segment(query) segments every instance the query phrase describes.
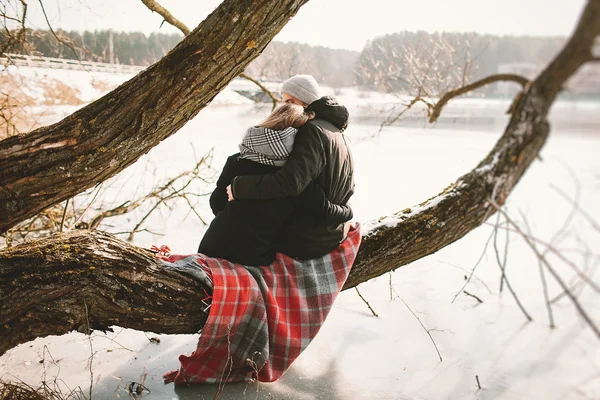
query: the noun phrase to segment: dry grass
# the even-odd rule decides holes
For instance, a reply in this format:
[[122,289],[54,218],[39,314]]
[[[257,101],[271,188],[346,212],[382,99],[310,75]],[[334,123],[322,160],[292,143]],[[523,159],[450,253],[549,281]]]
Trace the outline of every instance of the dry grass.
[[29,129],[30,123],[30,118],[26,112],[26,108],[35,105],[34,99],[25,93],[17,79],[9,74],[2,74],[0,77],[0,86],[2,89],[0,92],[0,139],[18,134]]
[[80,98],[80,93],[78,89],[73,88],[58,80],[51,78],[47,78],[42,81],[38,82],[39,87],[44,91],[42,105],[50,106],[55,105],[80,105],[84,103]]
[[111,91],[117,87],[119,85],[115,84],[110,84],[104,81],[95,79],[93,80],[92,81],[92,87],[102,92],[107,93]]
[[81,390],[74,390],[66,394],[51,388],[46,383],[42,383],[39,387],[35,388],[23,382],[0,382],[0,400],[80,400],[86,400]]
[[[58,80],[46,77],[40,79],[36,82],[31,81],[17,75],[12,75],[4,71],[0,75],[0,140],[5,138],[34,130],[44,125],[48,111],[34,110],[35,106],[73,105],[78,106],[83,104],[79,91]],[[41,93],[35,98],[31,96],[28,88],[34,88]]]

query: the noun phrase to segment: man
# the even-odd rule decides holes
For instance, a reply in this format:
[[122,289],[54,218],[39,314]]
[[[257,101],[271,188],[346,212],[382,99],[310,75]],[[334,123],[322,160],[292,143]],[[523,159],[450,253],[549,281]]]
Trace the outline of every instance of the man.
[[[298,104],[315,113],[315,118],[301,127],[296,135],[294,146],[284,167],[277,172],[265,175],[255,175],[237,176],[227,189],[231,200],[264,199],[299,195],[313,180],[323,190],[327,198],[334,204],[346,205],[354,192],[353,161],[346,137],[342,133],[347,126],[349,115],[347,109],[331,97],[321,97],[319,85],[311,75],[297,75],[284,82],[281,91],[282,97],[285,102]],[[276,250],[297,259],[307,259],[319,257],[335,249],[344,238],[348,224],[333,226],[319,223],[319,216],[302,214],[302,205],[298,204],[297,211],[288,219]]]

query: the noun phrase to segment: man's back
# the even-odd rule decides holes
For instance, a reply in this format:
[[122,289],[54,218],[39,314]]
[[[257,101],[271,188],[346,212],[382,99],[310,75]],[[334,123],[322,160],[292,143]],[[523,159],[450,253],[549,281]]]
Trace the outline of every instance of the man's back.
[[[332,98],[324,97],[312,103],[307,110],[316,112],[316,119],[309,122],[299,129],[293,149],[285,166],[279,171],[270,175],[236,177],[232,186],[234,197],[243,199],[280,197],[285,196],[297,196],[313,181],[323,190],[326,196],[332,203],[346,206],[354,191],[353,170],[354,166],[347,140],[342,131],[347,125],[349,112]],[[318,257],[336,248],[343,237],[343,225],[331,226],[320,223],[318,216],[302,213],[302,204],[298,204],[298,209],[287,222],[277,250],[291,256],[302,259]]]

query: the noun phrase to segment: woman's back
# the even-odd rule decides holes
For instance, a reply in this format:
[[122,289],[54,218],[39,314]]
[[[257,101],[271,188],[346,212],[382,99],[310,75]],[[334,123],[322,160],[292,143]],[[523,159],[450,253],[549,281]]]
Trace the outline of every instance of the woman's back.
[[217,183],[217,187],[211,196],[210,203],[215,216],[200,244],[198,252],[211,257],[225,258],[230,261],[246,265],[266,265],[271,263],[275,257],[274,245],[283,228],[283,224],[291,212],[293,204],[290,198],[282,198],[262,200],[227,201],[226,188],[234,177],[240,175],[248,175],[267,174],[277,171],[280,167],[262,164],[246,159],[239,158],[239,153],[229,157]]

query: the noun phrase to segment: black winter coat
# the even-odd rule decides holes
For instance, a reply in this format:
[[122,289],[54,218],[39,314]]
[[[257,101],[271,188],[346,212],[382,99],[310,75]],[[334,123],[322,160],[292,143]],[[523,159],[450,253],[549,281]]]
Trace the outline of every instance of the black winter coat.
[[[322,190],[331,203],[345,206],[354,192],[354,182],[353,177],[354,165],[347,139],[342,132],[347,126],[349,114],[346,108],[330,97],[324,97],[310,104],[307,110],[315,112],[317,118],[303,125],[296,135],[293,149],[284,167],[277,171],[262,175],[252,175],[238,176],[233,180],[232,189],[234,198],[247,200],[272,199],[298,195],[312,182]],[[296,208],[286,223],[277,245],[277,250],[293,257],[301,259],[315,258],[325,254],[336,248],[343,237],[343,225],[332,222],[325,224],[320,224],[315,221],[316,217],[306,217],[306,213]]]
[[210,198],[210,206],[215,215],[199,246],[198,251],[208,256],[222,258],[245,265],[268,265],[275,259],[276,245],[286,222],[292,214],[313,215],[315,223],[325,224],[339,224],[352,218],[351,208],[332,204],[326,199],[323,191],[315,185],[310,185],[300,196],[269,199],[239,200],[228,202],[226,188],[236,176],[272,173],[278,171],[280,167],[270,166],[239,158],[239,153],[229,157],[217,182],[217,186]]

